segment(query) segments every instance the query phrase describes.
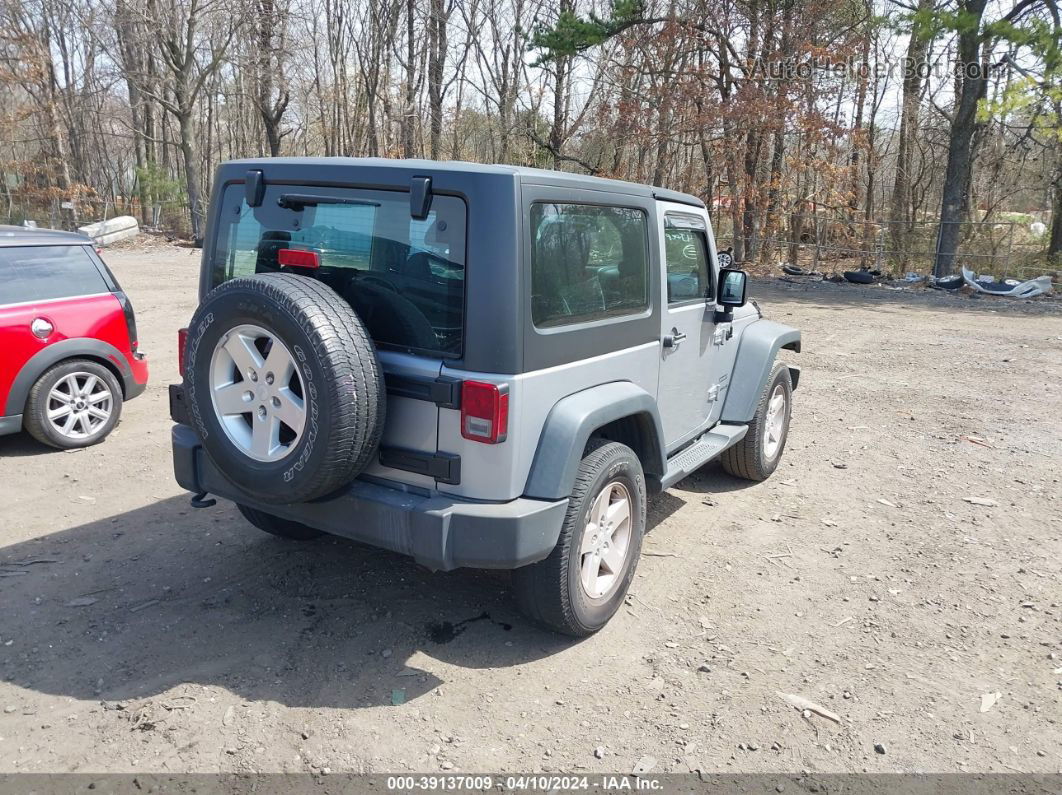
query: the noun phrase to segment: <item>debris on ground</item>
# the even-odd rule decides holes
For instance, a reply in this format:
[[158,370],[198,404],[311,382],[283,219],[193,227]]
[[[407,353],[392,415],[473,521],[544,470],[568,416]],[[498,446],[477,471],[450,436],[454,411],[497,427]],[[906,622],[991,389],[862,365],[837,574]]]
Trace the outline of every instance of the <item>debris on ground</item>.
[[996,692],[992,693],[981,694],[980,709],[980,713],[986,713],[994,706],[1001,697],[1001,692]]
[[784,693],[780,691],[776,691],[777,695],[799,711],[807,711],[821,716],[839,724],[841,723],[841,718],[835,713],[819,705],[800,695]]
[[978,276],[969,268],[962,267],[962,277],[967,286],[978,292],[1017,298],[1030,298],[1050,293],[1053,289],[1051,277],[1047,275],[1020,282],[1013,279],[998,281],[992,277]]
[[656,758],[649,756],[644,756],[638,760],[634,766],[632,772],[633,775],[643,775],[648,773],[656,766],[657,762]]
[[995,507],[1000,504],[994,499],[977,497],[965,497],[964,500],[968,503],[979,506],[988,507]]

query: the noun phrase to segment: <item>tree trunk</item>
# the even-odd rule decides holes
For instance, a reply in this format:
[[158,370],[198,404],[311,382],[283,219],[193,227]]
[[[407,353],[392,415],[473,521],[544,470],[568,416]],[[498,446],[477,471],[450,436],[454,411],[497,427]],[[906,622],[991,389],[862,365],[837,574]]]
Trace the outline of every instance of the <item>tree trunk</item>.
[[1059,257],[1062,253],[1062,164],[1056,167],[1055,178],[1053,182],[1053,192],[1052,215],[1048,248],[1047,254],[1049,258]]
[[976,114],[979,101],[985,96],[988,83],[988,64],[981,56],[981,20],[987,0],[968,0],[963,5],[969,20],[958,38],[959,95],[951,121],[947,163],[943,188],[934,270],[934,275],[943,276],[952,273],[961,230],[960,223],[965,220],[974,152],[973,139],[979,125]]
[[444,85],[443,84],[445,62],[448,44],[448,21],[443,0],[430,0],[429,38],[428,93],[429,97],[430,159],[439,159],[441,147]]
[[180,146],[184,162],[191,228],[191,235],[193,239],[199,241],[202,237],[202,213],[199,183],[199,172],[198,155],[196,150],[192,114],[192,110],[185,110],[178,115]]
[[412,158],[415,154],[415,145],[414,134],[416,110],[416,71],[415,4],[415,0],[407,0],[407,30],[405,105],[401,124],[403,148],[403,157]]
[[[907,239],[912,223],[912,203],[910,177],[912,155],[919,124],[920,98],[925,72],[927,54],[933,38],[916,23],[912,28],[903,69],[901,116],[897,147],[896,167],[889,208],[892,245],[903,262],[907,262]],[[932,7],[933,0],[918,0],[918,11],[924,14]]]

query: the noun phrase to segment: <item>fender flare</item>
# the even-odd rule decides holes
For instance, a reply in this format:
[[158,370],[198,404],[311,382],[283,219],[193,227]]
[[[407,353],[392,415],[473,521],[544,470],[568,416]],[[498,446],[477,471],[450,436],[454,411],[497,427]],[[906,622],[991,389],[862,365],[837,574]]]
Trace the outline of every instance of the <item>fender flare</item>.
[[[761,319],[751,323],[742,331],[734,367],[721,414],[721,421],[733,423],[748,423],[754,418],[757,404],[772,370],[778,351],[783,348],[801,352],[801,334],[799,330],[768,320]],[[799,379],[799,369],[791,368],[793,375],[794,389]]]
[[117,348],[101,340],[90,338],[69,338],[44,347],[31,357],[21,368],[12,383],[5,407],[5,415],[22,414],[31,388],[38,379],[46,370],[62,361],[73,358],[88,358],[107,365],[118,374],[124,397],[136,388],[130,365]]
[[637,452],[647,476],[661,476],[666,469],[666,461],[661,420],[655,399],[645,390],[631,382],[621,381],[596,386],[570,395],[557,402],[548,414],[541,433],[524,492],[524,496],[542,499],[562,499],[570,496],[585,447],[592,433],[603,426],[615,421],[630,418],[635,420],[639,441]]

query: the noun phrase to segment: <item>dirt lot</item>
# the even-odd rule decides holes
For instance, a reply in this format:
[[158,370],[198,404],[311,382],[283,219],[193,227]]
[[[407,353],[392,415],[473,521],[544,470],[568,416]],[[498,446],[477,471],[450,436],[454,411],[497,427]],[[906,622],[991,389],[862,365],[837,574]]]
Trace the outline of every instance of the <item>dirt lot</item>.
[[[628,771],[645,755],[656,759],[655,771],[1061,771],[1062,760],[1062,301],[1015,307],[1001,299],[910,298],[881,290],[760,284],[754,289],[767,315],[804,330],[803,374],[783,467],[765,484],[739,483],[712,466],[652,502],[646,549],[627,607],[598,636],[578,643],[530,627],[512,607],[505,574],[464,571],[435,575],[402,558],[336,539],[297,544],[268,537],[244,523],[230,504],[194,511],[171,477],[166,384],[176,379],[176,331],[192,313],[199,252],[157,245],[107,256],[137,308],[142,345],[151,356],[152,384],[145,396],[129,404],[117,432],[102,446],[74,453],[49,452],[23,436],[0,439],[0,771]],[[839,715],[840,724],[793,709],[778,693],[800,695]]]

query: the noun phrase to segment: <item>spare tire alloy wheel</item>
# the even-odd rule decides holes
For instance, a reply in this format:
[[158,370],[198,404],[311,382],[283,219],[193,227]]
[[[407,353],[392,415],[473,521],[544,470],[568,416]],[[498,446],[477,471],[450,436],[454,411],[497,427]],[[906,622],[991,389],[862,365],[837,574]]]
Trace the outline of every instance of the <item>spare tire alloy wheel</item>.
[[350,305],[325,284],[309,277],[272,273],[231,279],[205,296],[191,322],[185,353],[184,387],[192,426],[215,467],[243,493],[249,503],[276,504],[306,502],[332,493],[359,475],[375,456],[384,425],[385,396],[379,359],[364,325]]
[[295,449],[303,435],[306,424],[305,382],[290,350],[276,334],[256,325],[242,323],[219,339],[212,356],[210,370],[210,387],[213,406],[218,421],[230,441],[245,454],[257,461],[269,462],[281,460]]

